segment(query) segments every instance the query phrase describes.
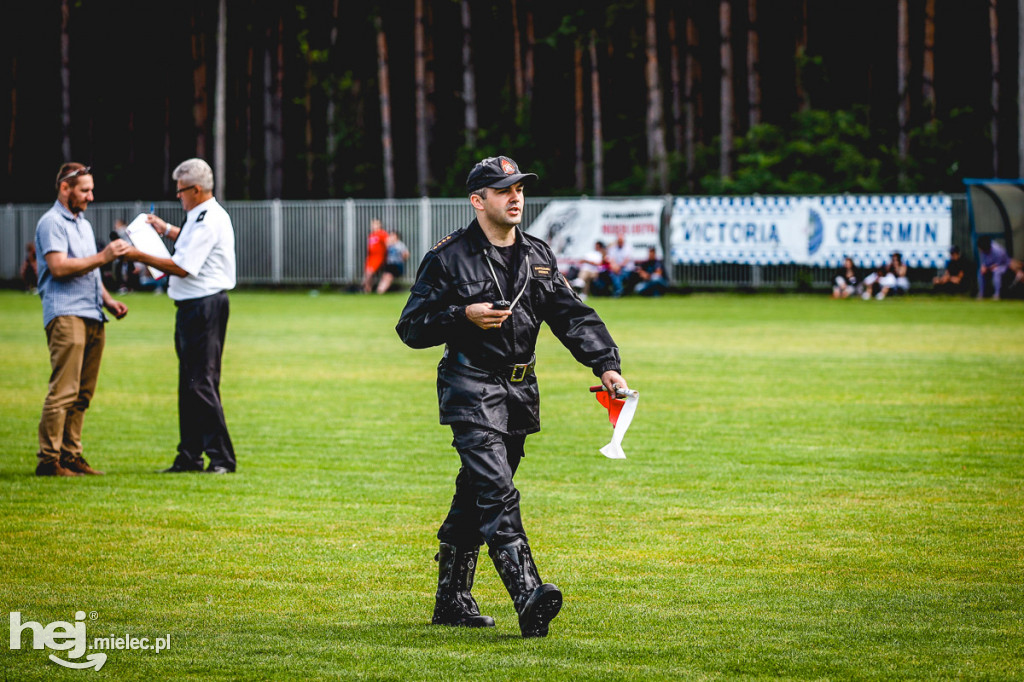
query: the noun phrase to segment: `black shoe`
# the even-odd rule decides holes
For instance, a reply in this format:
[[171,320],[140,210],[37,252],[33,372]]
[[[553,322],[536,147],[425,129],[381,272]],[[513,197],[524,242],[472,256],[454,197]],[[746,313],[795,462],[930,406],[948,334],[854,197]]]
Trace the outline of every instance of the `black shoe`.
[[548,624],[560,611],[562,604],[562,594],[555,585],[541,582],[528,545],[525,541],[520,540],[504,546],[490,549],[490,555],[509,594],[512,599],[519,618],[520,629],[523,637],[545,637],[548,633]]
[[492,617],[482,615],[471,593],[479,549],[477,546],[460,548],[442,542],[435,560],[439,562],[439,575],[432,624],[461,627],[494,627],[495,623]]
[[212,466],[204,470],[203,469],[203,473],[212,474],[223,474],[234,473],[234,471],[223,466],[217,466]]
[[176,463],[169,468],[159,471],[159,473],[190,473],[201,472],[203,471],[202,467],[186,467]]

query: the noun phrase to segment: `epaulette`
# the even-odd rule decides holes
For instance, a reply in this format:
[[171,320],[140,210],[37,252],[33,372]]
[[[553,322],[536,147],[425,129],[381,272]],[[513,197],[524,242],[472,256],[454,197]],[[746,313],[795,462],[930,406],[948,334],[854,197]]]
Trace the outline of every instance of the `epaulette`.
[[432,247],[430,251],[435,253],[439,252],[448,246],[458,237],[464,232],[464,227],[458,230],[445,236]]

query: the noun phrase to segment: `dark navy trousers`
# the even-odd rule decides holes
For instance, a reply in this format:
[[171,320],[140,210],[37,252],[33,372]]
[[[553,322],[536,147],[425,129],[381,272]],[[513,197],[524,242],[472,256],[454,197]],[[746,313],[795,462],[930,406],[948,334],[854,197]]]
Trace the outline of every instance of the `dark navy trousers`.
[[236,469],[235,454],[224,416],[219,389],[221,372],[221,362],[229,313],[228,296],[224,291],[210,296],[176,302],[175,346],[179,360],[178,402],[180,439],[176,464],[190,469],[202,468],[204,451],[210,459],[209,467],[222,466],[231,471]]

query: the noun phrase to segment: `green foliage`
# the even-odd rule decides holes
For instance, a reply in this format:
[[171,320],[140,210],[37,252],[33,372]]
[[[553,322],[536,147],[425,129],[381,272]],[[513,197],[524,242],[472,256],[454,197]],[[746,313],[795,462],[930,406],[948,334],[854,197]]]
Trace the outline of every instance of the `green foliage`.
[[[719,171],[718,140],[698,149],[699,184],[703,191],[712,194],[803,194],[962,191],[962,170],[957,159],[966,157],[963,147],[977,123],[970,110],[956,110],[946,122],[932,121],[910,131],[910,153],[902,162],[886,131],[868,126],[866,108],[848,111],[811,110],[795,114],[786,127],[765,123],[756,126],[735,141],[735,170],[730,178],[722,178]],[[681,177],[680,160],[673,163],[674,178]]]
[[883,190],[880,174],[883,164],[880,152],[873,140],[863,112],[810,110],[793,115],[789,128],[766,124],[757,125],[736,142],[736,169],[732,177],[722,178],[716,174],[704,175],[700,185],[709,193],[726,194],[782,194],[859,193],[879,192]]
[[901,166],[905,179],[902,191],[926,191],[963,192],[962,179],[965,175],[959,159],[972,157],[966,147],[977,144],[977,137],[971,129],[977,123],[971,109],[954,109],[944,121],[936,119],[910,131],[910,153],[906,162]]

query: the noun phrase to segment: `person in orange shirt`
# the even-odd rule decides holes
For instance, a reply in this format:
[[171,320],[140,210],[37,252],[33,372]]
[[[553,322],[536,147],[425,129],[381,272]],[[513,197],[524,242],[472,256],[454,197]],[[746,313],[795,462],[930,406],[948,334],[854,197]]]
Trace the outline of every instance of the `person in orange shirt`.
[[373,278],[381,269],[386,259],[388,233],[383,228],[380,219],[372,219],[371,224],[371,230],[367,240],[367,257],[366,257],[362,290],[367,293],[373,291]]

